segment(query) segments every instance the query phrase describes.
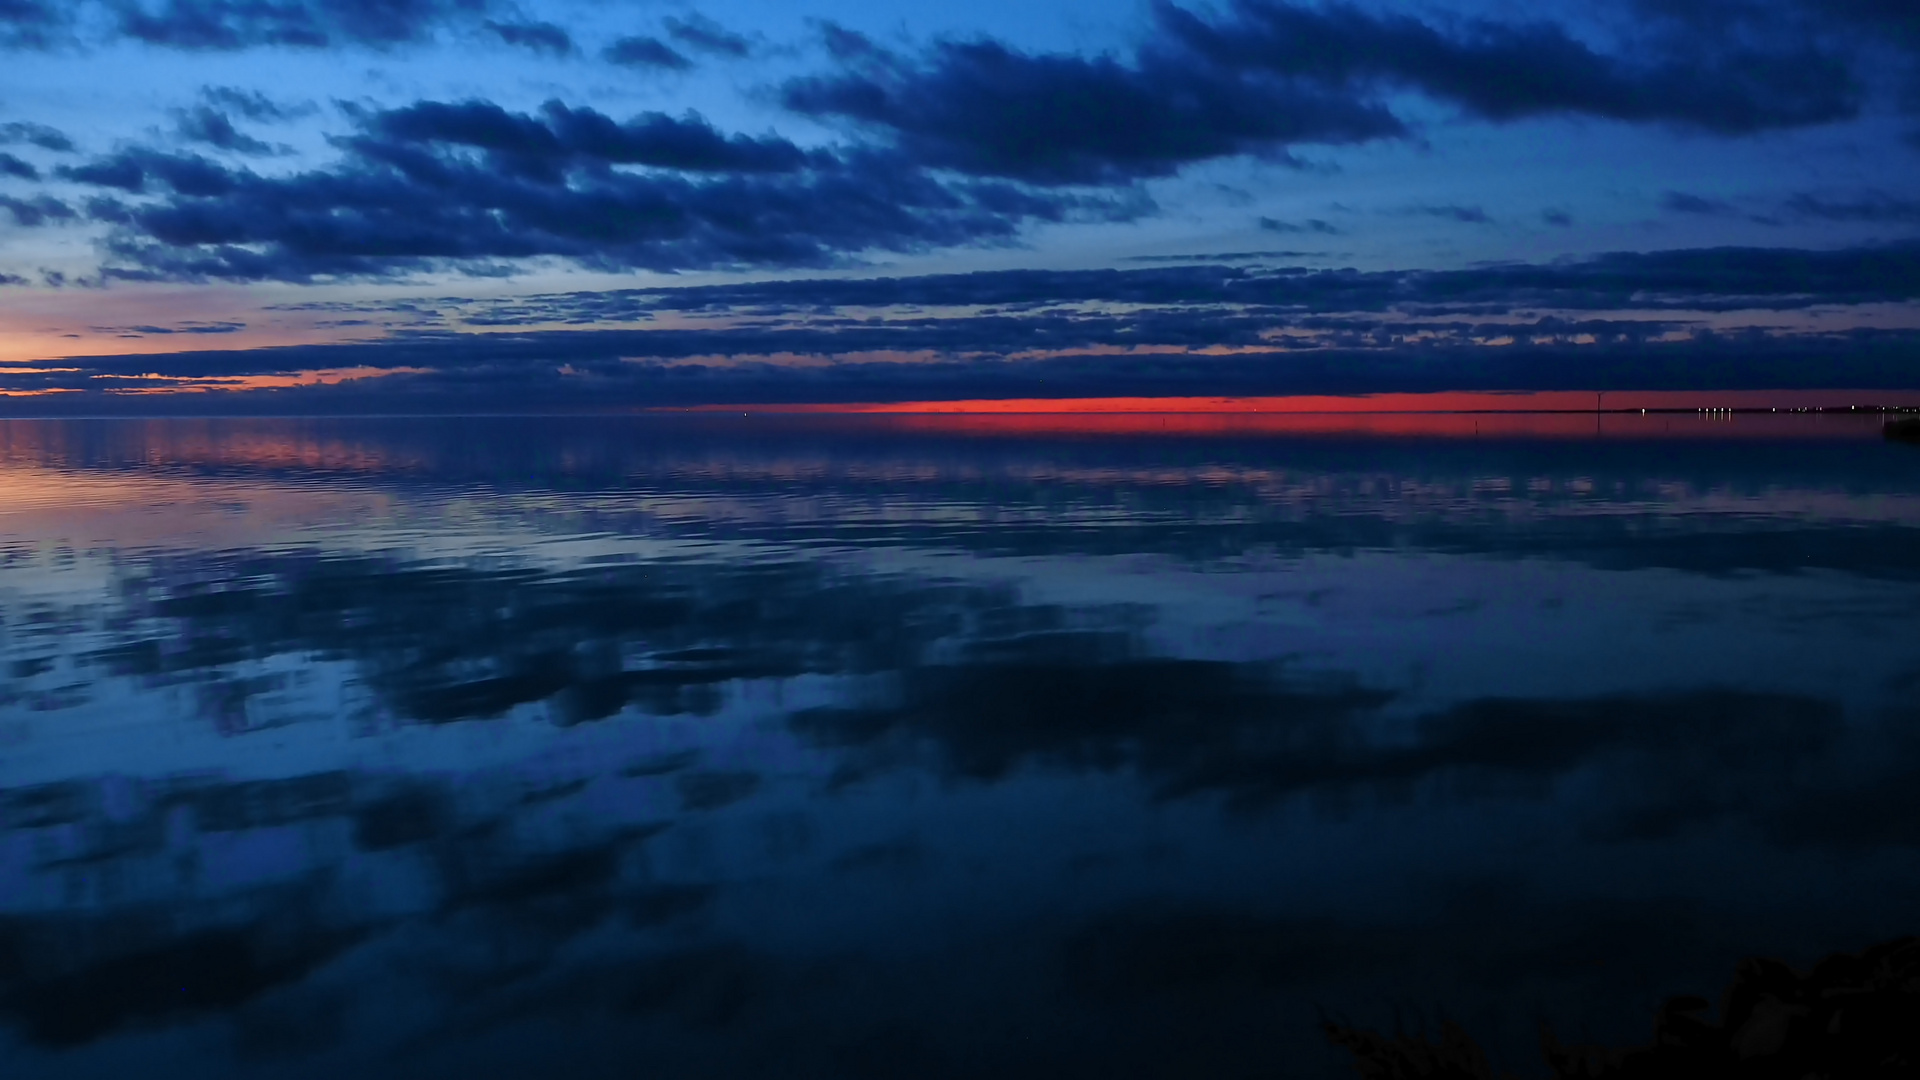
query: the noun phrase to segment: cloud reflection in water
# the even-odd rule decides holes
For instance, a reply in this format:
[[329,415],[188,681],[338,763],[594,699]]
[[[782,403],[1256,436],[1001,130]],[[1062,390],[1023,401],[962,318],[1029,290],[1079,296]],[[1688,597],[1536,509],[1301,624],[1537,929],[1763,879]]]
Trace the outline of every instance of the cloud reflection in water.
[[536,1071],[563,1047],[580,1074],[749,1075],[1110,1075],[1346,1069],[1318,1040],[1314,1002],[1380,1020],[1396,1004],[1463,1016],[1500,1054],[1528,1057],[1534,1013],[1630,1040],[1661,992],[1715,985],[1733,956],[1852,947],[1911,928],[1920,810],[1911,620],[1920,607],[1920,476],[1895,448],[1856,438],[1632,443],[1209,436],[1157,442],[796,423],[743,429],[711,421],[13,423],[0,432],[0,490],[41,493],[0,519],[0,1058],[49,1075],[103,1075],[154,1053],[203,1075]]

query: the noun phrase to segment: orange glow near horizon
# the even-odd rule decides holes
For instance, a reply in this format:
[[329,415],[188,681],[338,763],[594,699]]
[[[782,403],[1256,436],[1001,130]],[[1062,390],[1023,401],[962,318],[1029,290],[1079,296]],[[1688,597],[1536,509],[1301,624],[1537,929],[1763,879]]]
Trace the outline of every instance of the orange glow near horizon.
[[[320,311],[275,310],[270,304],[296,299],[290,289],[231,286],[165,286],[124,284],[108,289],[79,288],[22,290],[0,298],[0,365],[41,364],[67,359],[161,355],[185,352],[246,350],[367,340],[381,335],[381,328],[329,324],[336,316]],[[211,333],[192,330],[229,323],[233,328]],[[148,332],[146,326],[169,328],[173,332]]]
[[151,395],[280,389],[321,385],[334,385],[343,382],[397,375],[430,373],[430,369],[410,367],[381,368],[363,367],[310,370],[283,374],[238,376],[174,377],[155,374],[133,375],[94,375],[95,379],[159,384],[110,388],[107,392],[118,395]]

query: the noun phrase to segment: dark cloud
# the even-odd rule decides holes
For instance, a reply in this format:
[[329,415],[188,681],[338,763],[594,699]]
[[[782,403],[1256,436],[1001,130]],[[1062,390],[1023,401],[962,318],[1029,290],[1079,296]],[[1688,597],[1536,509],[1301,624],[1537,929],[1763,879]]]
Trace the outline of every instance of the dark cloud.
[[630,67],[687,70],[693,66],[692,61],[657,38],[649,36],[631,36],[618,39],[603,49],[602,56],[608,62]]
[[1308,219],[1299,222],[1285,221],[1265,216],[1258,218],[1258,225],[1262,230],[1279,233],[1315,233],[1327,235],[1343,235],[1343,230],[1323,219]]
[[[1605,50],[1558,24],[1469,17],[1445,20],[1373,13],[1351,5],[1312,6],[1269,0],[1234,0],[1225,11],[1184,8],[1159,0],[1152,32],[1125,56],[1025,55],[993,41],[943,42],[908,60],[891,55],[857,33],[829,25],[823,34],[842,71],[788,85],[787,98],[802,111],[871,126],[946,167],[1046,183],[1111,182],[1170,174],[1189,162],[1247,153],[1290,163],[1289,145],[1350,143],[1407,134],[1392,97],[1410,90],[1495,122],[1550,115],[1581,115],[1682,126],[1731,135],[1843,119],[1858,113],[1865,87],[1887,81],[1871,68],[1889,46],[1906,54],[1902,108],[1920,115],[1920,33],[1903,1],[1727,3],[1716,0],[1641,0],[1611,26],[1617,45]],[[575,51],[568,33],[500,0],[0,0],[0,48],[44,49],[121,38],[184,50],[390,48],[432,41],[444,28],[489,32],[512,44],[558,55]],[[753,40],[696,13],[665,19],[666,34],[686,49],[729,60],[751,55]],[[651,37],[618,41],[602,54],[619,64],[675,69],[686,56]],[[1138,130],[1124,132],[1110,121],[1130,108]]]
[[40,175],[38,169],[30,163],[10,153],[0,152],[0,175],[27,180],[38,180]]
[[[1214,356],[1198,351],[1221,343],[1197,314],[1161,330],[1113,319],[1092,327],[1006,318],[945,320],[941,326],[882,330],[692,331],[646,330],[404,335],[369,343],[64,359],[71,371],[4,374],[12,390],[72,389],[88,393],[11,404],[16,412],[165,412],[176,409],[316,413],[592,410],[653,406],[1132,396],[1335,394],[1462,391],[1813,389],[1911,385],[1920,338],[1912,334],[1814,335],[1805,340],[1696,334],[1670,343],[1651,340],[1671,328],[1656,321],[1490,322],[1434,329],[1418,340],[1375,319],[1337,320],[1286,350],[1260,347],[1257,325],[1232,326],[1224,337],[1241,352]],[[344,368],[407,369],[424,372],[341,386],[166,400],[116,400],[102,391],[126,385],[101,379],[171,380]],[[887,349],[909,354],[896,361],[877,355]],[[1144,345],[1155,338],[1180,339],[1173,345]]]
[[1898,224],[1920,224],[1920,199],[1908,198],[1874,192],[1859,197],[1835,199],[1802,193],[1790,197],[1781,204],[1782,212],[1797,218],[1836,222],[1852,222]]
[[[58,171],[63,178],[95,186],[116,188],[130,193],[145,190],[146,173],[133,154],[124,151],[77,166],[63,166]],[[159,156],[146,152],[139,157]]]
[[207,104],[235,113],[255,123],[268,123],[288,120],[312,113],[316,108],[310,103],[288,105],[277,102],[260,92],[227,86],[209,86],[202,89],[201,95]]
[[[550,100],[538,116],[512,113],[488,102],[448,103],[428,102],[367,115],[364,120],[371,138],[354,144],[370,157],[402,160],[407,146],[460,147],[480,150],[506,171],[558,180],[558,170],[575,161],[597,165],[639,165],[681,171],[712,173],[796,172],[810,163],[809,156],[794,144],[778,137],[724,136],[694,113],[678,119],[656,112],[640,114],[621,124],[590,108],[575,109]],[[812,158],[813,163],[826,164],[832,159],[824,156]]]
[[1570,213],[1564,210],[1550,209],[1541,212],[1541,218],[1544,223],[1557,227],[1570,227],[1573,223],[1573,219]]
[[1461,223],[1474,224],[1491,224],[1492,220],[1482,207],[1470,205],[1446,204],[1412,206],[1407,212],[1413,214],[1434,217]]
[[[260,47],[325,48],[361,47],[388,48],[430,41],[439,30],[464,26],[491,34],[507,44],[553,55],[569,55],[576,50],[571,35],[560,25],[524,16],[525,8],[497,0],[70,0],[0,0],[0,48],[48,49],[76,39],[76,29],[101,21],[107,36],[122,36],[157,46],[190,50],[236,50]],[[751,40],[698,13],[665,19],[668,35],[690,49],[725,58],[741,58],[751,54]],[[651,39],[630,37],[622,42],[643,42]],[[627,51],[617,42],[610,52]]]
[[664,23],[670,36],[687,47],[716,56],[739,59],[747,57],[751,51],[751,44],[746,37],[728,30],[710,18],[698,13],[694,13],[686,18],[668,17]]
[[188,109],[178,110],[175,115],[175,132],[182,141],[207,145],[220,149],[248,155],[266,155],[274,153],[273,145],[238,131],[226,113],[207,105],[198,105]]
[[574,51],[574,41],[564,28],[552,23],[540,21],[522,22],[506,22],[487,20],[483,25],[505,43],[530,50],[556,56],[566,56]]
[[1920,200],[1874,191],[1847,196],[1825,195],[1801,192],[1780,200],[1764,213],[1753,213],[1743,210],[1731,201],[1669,190],[1662,198],[1661,207],[1668,212],[1711,217],[1738,217],[1761,224],[1779,226],[1791,221],[1813,221],[1831,223],[1920,224]]
[[538,115],[512,113],[492,104],[423,102],[395,110],[353,112],[360,133],[334,140],[346,156],[331,168],[274,176],[221,166],[202,158],[133,147],[59,172],[62,178],[156,198],[100,205],[94,216],[123,226],[108,245],[115,259],[108,276],[305,280],[318,275],[377,277],[449,265],[473,272],[505,272],[509,261],[555,255],[607,269],[828,265],[851,261],[869,251],[914,251],[970,244],[1011,242],[1027,222],[1137,216],[1139,200],[1035,194],[1005,183],[940,179],[896,155],[865,150],[805,151],[778,136],[723,135],[699,118],[646,113],[621,123],[597,112],[550,102]]
[[61,0],[0,0],[0,48],[37,49],[50,48],[67,38],[72,20],[72,7]]
[[[1861,69],[1861,82],[1875,82],[1895,88],[1893,105],[1911,117],[1920,117],[1920,9],[1905,0],[1754,0],[1734,4],[1723,0],[1641,0],[1638,6],[1660,18],[1676,18],[1695,33],[1747,39],[1823,41],[1849,52]],[[1909,142],[1920,140],[1920,130],[1906,134]]]
[[52,221],[70,221],[77,217],[76,212],[65,203],[50,196],[41,195],[28,199],[0,195],[0,206],[9,212],[17,225],[24,227],[36,227]]
[[1663,209],[1675,213],[1705,216],[1724,216],[1735,215],[1740,212],[1730,203],[1721,199],[1705,197],[1678,191],[1668,191],[1663,196],[1661,202]]
[[1858,105],[1856,87],[1844,60],[1791,39],[1763,46],[1702,34],[1648,34],[1637,49],[1616,56],[1598,52],[1562,28],[1543,22],[1503,24],[1486,20],[1464,20],[1445,30],[1405,15],[1374,15],[1346,3],[1314,8],[1264,0],[1236,0],[1229,17],[1213,23],[1164,2],[1159,8],[1162,25],[1194,54],[1234,71],[1260,72],[1341,84],[1382,84],[1416,90],[1490,120],[1509,120],[1549,114],[1577,114],[1633,122],[1662,122],[1730,134],[1829,121],[1853,115]]
[[1162,2],[1155,6],[1156,34],[1128,57],[1025,53],[993,40],[939,41],[916,56],[899,56],[844,28],[826,27],[826,45],[842,71],[790,80],[781,91],[786,106],[804,114],[844,120],[886,134],[913,156],[945,168],[1047,184],[1110,183],[1172,174],[1188,163],[1240,154],[1286,159],[1291,145],[1351,143],[1406,136],[1408,128],[1389,106],[1393,92],[1414,91],[1495,122],[1550,115],[1583,115],[1636,123],[1661,123],[1731,135],[1834,121],[1856,115],[1861,94],[1845,60],[1791,38],[1763,46],[1705,33],[1654,38],[1621,55],[1601,53],[1555,25],[1467,20],[1442,29],[1410,16],[1374,15],[1344,4],[1313,8],[1265,0],[1239,0],[1212,17]]
[[[1203,267],[1074,271],[1021,270],[907,277],[797,279],[669,289],[573,294],[554,299],[562,306],[578,301],[577,318],[619,318],[623,312],[654,310],[723,311],[761,308],[1006,306],[1090,303],[1157,305],[1223,305],[1297,314],[1354,311],[1422,310],[1435,305],[1494,305],[1502,314],[1519,308],[1606,310],[1693,308],[1716,310],[1732,304],[1866,303],[1920,298],[1920,244],[1907,242],[1820,251],[1785,248],[1708,248],[1639,253],[1623,252],[1543,264],[1495,264],[1457,270],[1387,270]],[[558,313],[534,303],[544,322]]]
[[[1025,52],[991,39],[941,41],[917,50],[892,51],[844,27],[822,27],[832,70],[787,81],[778,91],[787,108],[861,131],[854,145],[808,150],[778,135],[723,134],[698,118],[649,113],[623,121],[556,103],[526,114],[481,101],[347,110],[357,130],[332,140],[341,156],[314,169],[271,176],[144,148],[127,148],[56,175],[138,196],[95,204],[95,218],[113,225],[108,276],[308,280],[319,277],[384,277],[442,269],[505,276],[547,257],[601,269],[673,269],[851,265],[884,253],[1016,242],[1033,223],[1134,218],[1153,209],[1138,181],[1171,175],[1196,162],[1241,155],[1296,165],[1293,147],[1409,137],[1411,124],[1398,111],[1413,92],[1494,122],[1561,114],[1667,124],[1733,135],[1853,116],[1860,98],[1851,69],[1824,51],[1826,38],[1784,39],[1769,31],[1713,36],[1686,3],[1650,10],[1647,31],[1603,50],[1555,24],[1420,20],[1338,5],[1311,8],[1268,0],[1240,0],[1206,13],[1161,2],[1138,46],[1109,55]],[[127,0],[114,9],[127,34],[181,48],[393,46],[427,39],[455,20],[529,49],[573,51],[565,30],[486,0]],[[176,114],[180,139],[234,153],[262,155],[275,148],[235,124],[286,119],[292,110],[233,88],[208,88],[201,103]],[[621,38],[602,55],[628,66],[686,69],[690,55],[747,56],[749,39],[697,15],[665,19],[665,36]],[[1267,232],[1339,234],[1329,220],[1259,219]],[[1492,224],[1486,209],[1462,203],[1417,211],[1465,223]],[[1060,192],[1071,186],[1106,187],[1106,194]]]
[[24,143],[57,152],[71,152],[76,149],[70,138],[58,130],[43,124],[16,121],[0,124],[0,145],[12,145]]
[[388,47],[424,41],[438,28],[452,21],[474,18],[497,6],[488,0],[186,0],[129,0],[113,5],[122,34],[152,44],[191,50],[231,50],[262,46],[321,48],[348,46]]
[[1147,263],[1234,262],[1273,259],[1323,258],[1327,253],[1319,252],[1284,250],[1198,253],[1182,255],[1142,255],[1126,257],[1121,261]]
[[1317,85],[1222,79],[1210,69],[1148,55],[1138,66],[1107,57],[1024,54],[994,41],[941,42],[915,61],[860,47],[844,35],[829,41],[849,67],[843,74],[793,79],[781,91],[785,106],[803,114],[842,118],[890,134],[914,159],[975,175],[1006,177],[1039,184],[1110,184],[1173,174],[1191,162],[1244,154],[1276,155],[1293,143],[1350,143],[1403,134],[1405,129],[1385,108]]
[[152,183],[187,197],[211,197],[231,193],[237,185],[239,174],[198,155],[174,154],[139,148],[130,148],[75,166],[61,166],[56,173],[63,178],[88,185],[113,188],[132,194],[146,193]]
[[[25,376],[14,388],[89,388],[91,372],[196,377],[355,367],[415,367],[436,373],[383,383],[378,399],[487,407],[488,395],[510,392],[517,404],[776,402],[1127,394],[1314,393],[1474,390],[1898,387],[1914,382],[1915,334],[1898,331],[1710,333],[1693,313],[1912,301],[1920,296],[1920,245],[1910,243],[1822,252],[1781,249],[1715,249],[1607,256],[1541,265],[1494,265],[1447,271],[1372,271],[1207,265],[1092,271],[1012,271],[899,278],[792,279],[663,289],[616,290],[483,300],[451,298],[293,305],[347,325],[379,325],[401,311],[407,328],[373,342],[268,350],[75,360],[79,374]],[[672,329],[600,329],[611,324],[644,324],[665,311],[712,322]],[[320,392],[303,408],[345,408],[351,389]],[[777,359],[864,357],[858,364],[793,367]],[[109,200],[86,208],[95,220],[132,212]],[[1195,351],[1231,345],[1232,355],[1198,355]],[[556,326],[584,329],[471,333]]]
[[127,326],[95,326],[89,328],[91,332],[124,336],[170,335],[175,334],[202,335],[212,335],[233,333],[246,328],[246,324],[237,322],[189,322],[170,326],[146,324]]

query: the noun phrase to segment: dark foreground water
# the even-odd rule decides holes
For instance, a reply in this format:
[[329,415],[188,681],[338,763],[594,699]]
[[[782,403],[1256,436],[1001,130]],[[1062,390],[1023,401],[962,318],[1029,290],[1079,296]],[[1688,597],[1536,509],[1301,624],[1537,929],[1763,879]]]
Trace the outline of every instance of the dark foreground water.
[[1920,930],[1920,449],[1881,442],[1873,422],[1822,418],[1581,422],[1311,423],[1067,420],[730,418],[0,422],[0,1073],[10,1077],[1323,1077],[1350,1069],[1317,1030],[1322,1012],[1380,1028],[1459,1019],[1512,1067],[1531,1071],[1542,1019],[1568,1038],[1639,1042],[1666,994],[1715,991],[1750,953],[1796,961]]

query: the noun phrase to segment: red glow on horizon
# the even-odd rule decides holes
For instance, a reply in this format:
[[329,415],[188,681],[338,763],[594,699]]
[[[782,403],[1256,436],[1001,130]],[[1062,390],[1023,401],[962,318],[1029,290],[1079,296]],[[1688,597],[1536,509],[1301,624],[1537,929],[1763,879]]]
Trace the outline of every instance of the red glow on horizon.
[[662,411],[814,414],[1009,415],[1272,415],[1439,413],[1590,413],[1598,411],[1842,408],[1852,405],[1920,407],[1920,390],[1742,390],[1734,391],[1578,391],[1393,393],[1361,395],[1126,397],[973,399],[941,401],[710,405],[657,410]]
[[[1011,413],[948,413],[786,414],[788,419],[803,422],[876,424],[899,432],[984,437],[1185,437],[1342,436],[1365,437],[1574,439],[1879,438],[1881,416],[1871,413],[1598,413],[1590,412],[1419,412]],[[782,414],[771,414],[762,420],[778,422]]]
[[[1349,396],[1241,397],[1133,397],[935,401],[884,403],[704,406],[649,411],[744,416],[833,424],[836,419],[906,431],[973,436],[1258,436],[1333,435],[1447,438],[1877,438],[1882,417],[1874,412],[1848,413],[1847,406],[1920,407],[1920,391],[1625,391],[1604,393],[1556,391],[1515,393],[1467,392]],[[1796,409],[1836,409],[1840,412],[1798,413]]]

